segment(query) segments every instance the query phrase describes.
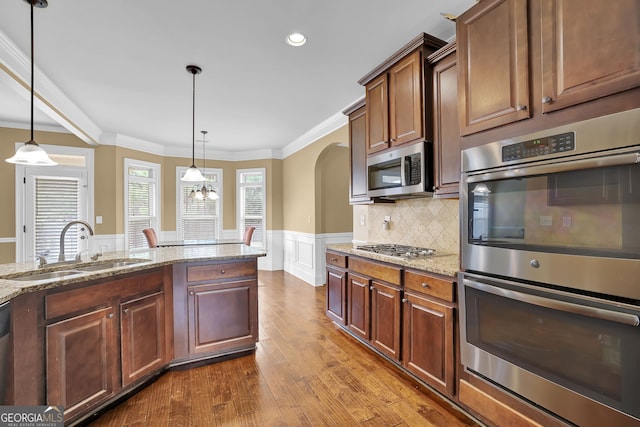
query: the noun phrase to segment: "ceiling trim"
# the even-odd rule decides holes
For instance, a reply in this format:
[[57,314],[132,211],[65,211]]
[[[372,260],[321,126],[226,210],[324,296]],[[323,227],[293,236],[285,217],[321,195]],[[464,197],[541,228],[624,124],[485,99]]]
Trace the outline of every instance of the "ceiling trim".
[[[62,126],[56,125],[51,125],[34,123],[34,130],[39,131],[51,132],[60,133],[65,133],[69,134],[72,133]],[[0,127],[3,128],[21,129],[30,130],[30,123],[19,122],[5,121],[0,120]]]
[[[343,108],[336,113],[316,126],[297,138],[282,149],[283,159],[302,149],[348,123],[348,118],[341,111],[345,109]],[[348,104],[350,105],[354,102]]]
[[[50,79],[35,66],[34,71],[34,78],[38,83],[34,91],[35,105],[40,110],[88,144],[93,145],[99,145],[99,136],[102,132],[100,128],[65,95]],[[30,87],[29,83],[31,76],[30,59],[0,30],[0,72],[0,79],[21,96],[25,97],[25,92],[30,93]]]

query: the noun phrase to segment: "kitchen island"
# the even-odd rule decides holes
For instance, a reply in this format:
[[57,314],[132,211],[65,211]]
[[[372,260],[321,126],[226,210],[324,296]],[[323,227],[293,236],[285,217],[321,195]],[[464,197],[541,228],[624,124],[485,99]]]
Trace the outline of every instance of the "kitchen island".
[[157,248],[109,253],[97,261],[53,265],[38,269],[34,263],[0,265],[0,297],[11,304],[11,323],[8,391],[6,405],[59,405],[65,407],[65,423],[77,423],[152,380],[170,367],[198,362],[203,363],[252,353],[258,338],[257,289],[257,258],[267,253],[241,244]]

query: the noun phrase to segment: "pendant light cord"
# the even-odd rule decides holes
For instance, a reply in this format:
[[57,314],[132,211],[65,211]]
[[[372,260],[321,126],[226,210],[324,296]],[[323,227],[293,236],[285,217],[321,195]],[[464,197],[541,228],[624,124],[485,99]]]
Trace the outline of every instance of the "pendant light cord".
[[193,101],[192,112],[193,110],[192,119],[192,141],[193,139],[192,148],[192,166],[195,167],[195,75],[196,73],[194,71],[193,76],[193,98],[192,96]]
[[31,84],[30,82],[31,88],[31,135],[30,142],[34,142],[34,9],[35,5],[31,1]]

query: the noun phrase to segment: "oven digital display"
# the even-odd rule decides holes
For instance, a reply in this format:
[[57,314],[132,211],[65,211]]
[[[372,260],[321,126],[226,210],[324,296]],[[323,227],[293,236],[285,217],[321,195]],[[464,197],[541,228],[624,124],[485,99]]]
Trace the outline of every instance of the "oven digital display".
[[568,132],[561,134],[555,135],[519,142],[502,147],[502,162],[516,160],[562,152],[575,150],[575,132]]

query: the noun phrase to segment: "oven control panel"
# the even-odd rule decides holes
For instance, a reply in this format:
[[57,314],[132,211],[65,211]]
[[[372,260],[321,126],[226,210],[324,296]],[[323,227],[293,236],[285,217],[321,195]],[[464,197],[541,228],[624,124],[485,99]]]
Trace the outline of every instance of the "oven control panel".
[[566,133],[543,137],[502,146],[502,162],[528,158],[574,150],[575,148],[575,132],[568,132]]

